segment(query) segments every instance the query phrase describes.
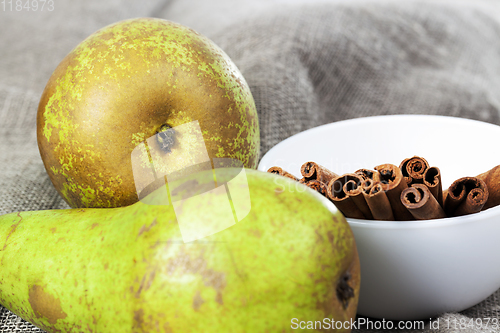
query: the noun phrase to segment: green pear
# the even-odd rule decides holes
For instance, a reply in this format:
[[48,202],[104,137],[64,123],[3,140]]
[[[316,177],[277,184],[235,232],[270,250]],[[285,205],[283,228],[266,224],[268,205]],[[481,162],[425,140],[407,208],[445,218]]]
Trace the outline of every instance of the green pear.
[[[191,212],[202,220],[219,204],[210,199],[198,201],[194,206],[188,203],[161,205],[161,195],[145,204],[141,201],[127,207],[94,209],[90,208],[13,213],[0,217],[0,303],[11,311],[49,332],[218,332],[287,332],[297,325],[307,326],[321,320],[324,330],[326,323],[352,321],[356,313],[360,278],[358,254],[352,232],[344,218],[325,198],[301,184],[277,175],[243,168],[246,181],[230,187],[230,204],[236,207],[238,198],[247,191],[250,195],[251,208],[246,216],[223,230],[187,243],[178,221],[181,211]],[[180,185],[178,193],[187,193]],[[211,171],[206,179],[213,178]],[[350,332],[347,328],[338,332]]]
[[[179,157],[178,151],[196,150],[190,136],[178,134],[175,130],[179,125],[197,122],[203,137],[202,151],[206,151],[210,158],[231,158],[239,160],[248,168],[256,168],[259,157],[260,142],[258,118],[253,97],[245,80],[231,59],[209,39],[184,26],[169,21],[152,18],[138,18],[119,22],[103,28],[86,38],[63,59],[51,76],[40,99],[37,117],[37,137],[40,153],[49,177],[59,193],[71,207],[114,207],[125,206],[138,201],[130,157],[133,149],[157,133],[167,133],[161,140],[149,143],[158,146],[151,148],[163,151],[161,164],[168,166],[170,170],[178,170],[187,166],[185,157]],[[147,171],[150,167],[147,162],[140,165]]]

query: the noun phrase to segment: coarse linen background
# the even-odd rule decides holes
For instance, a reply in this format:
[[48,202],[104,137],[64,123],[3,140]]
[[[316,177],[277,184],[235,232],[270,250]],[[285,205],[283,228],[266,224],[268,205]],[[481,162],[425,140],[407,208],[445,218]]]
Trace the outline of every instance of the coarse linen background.
[[[52,0],[53,10],[34,11],[20,10],[0,7],[0,215],[16,211],[69,208],[52,187],[41,160],[36,141],[35,121],[38,102],[44,87],[53,70],[68,52],[90,34],[107,25],[127,18],[148,16],[168,19],[188,26],[212,39],[234,60],[250,86],[258,109],[261,135],[261,156],[279,142],[296,133],[323,124],[351,118],[389,114],[436,114],[476,119],[500,125],[500,3],[493,1],[423,1],[247,0],[150,0],[144,1],[122,0],[90,0],[84,1]],[[500,290],[483,302],[462,312],[442,314],[439,321],[477,318],[500,318]],[[43,332],[5,309],[0,306],[0,332]],[[397,332],[497,332],[493,328],[449,330],[441,325],[440,329],[402,330]],[[381,331],[359,328],[354,333]]]

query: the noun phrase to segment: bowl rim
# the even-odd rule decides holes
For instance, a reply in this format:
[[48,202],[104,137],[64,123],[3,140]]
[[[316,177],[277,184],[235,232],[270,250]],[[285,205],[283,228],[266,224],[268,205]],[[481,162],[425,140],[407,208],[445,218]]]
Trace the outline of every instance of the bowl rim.
[[[359,219],[344,217],[350,225],[360,228],[391,229],[398,230],[404,229],[433,228],[451,226],[472,223],[477,223],[481,220],[488,220],[496,216],[500,216],[500,206],[496,206],[480,212],[467,215],[428,220],[395,221],[385,220],[371,220]],[[498,125],[479,120],[453,116],[422,114],[394,114],[390,115],[381,115],[361,117],[346,119],[317,126],[295,134],[281,141],[271,148],[261,159],[258,166],[258,170],[266,172],[260,169],[261,163],[267,160],[266,156],[276,148],[285,142],[290,144],[290,142],[307,133],[333,126],[341,126],[346,123],[355,122],[377,121],[389,118],[433,118],[434,120],[445,121],[474,123],[480,126],[495,127],[500,129]],[[338,209],[331,201],[326,198],[328,203],[336,210]]]
[[[321,129],[332,126],[341,126],[346,123],[353,122],[363,122],[376,120],[377,121],[384,119],[391,118],[431,118],[438,119],[441,121],[468,122],[473,122],[477,125],[481,126],[494,127],[500,127],[500,126],[495,124],[475,119],[466,118],[454,116],[437,115],[425,114],[385,114],[387,115],[364,116],[359,117],[340,120],[316,126],[297,133],[279,142],[271,148],[270,148],[268,152],[275,148],[277,146],[288,140],[297,136],[302,135],[309,132]],[[268,154],[266,152],[261,160]]]
[[467,215],[427,220],[394,221],[384,220],[368,220],[349,218],[346,217],[346,221],[352,226],[359,228],[384,229],[404,230],[407,229],[430,228],[437,228],[461,225],[464,224],[479,223],[483,220],[487,221],[493,219],[500,217],[500,206],[496,206],[480,212]]

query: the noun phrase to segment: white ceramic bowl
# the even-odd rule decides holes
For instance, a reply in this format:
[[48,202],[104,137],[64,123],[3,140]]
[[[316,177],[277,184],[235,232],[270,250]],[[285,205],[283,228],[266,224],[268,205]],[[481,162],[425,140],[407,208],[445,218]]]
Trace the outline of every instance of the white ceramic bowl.
[[[347,219],[355,236],[361,263],[361,284],[358,314],[371,317],[398,320],[431,318],[445,312],[460,311],[479,303],[500,288],[500,207],[494,207],[488,210],[467,216],[434,220],[397,222]],[[273,166],[279,166],[300,178],[300,166],[306,161],[314,161],[339,174],[355,171],[360,168],[371,168],[384,163],[399,164],[404,158],[416,155],[426,158],[431,166],[440,167],[444,190],[455,180],[464,176],[474,176],[500,164],[500,154],[496,145],[500,142],[500,127],[482,122],[452,117],[417,115],[395,115],[360,118],[328,124],[302,132],[285,140],[274,147],[261,159],[258,169],[264,171]]]

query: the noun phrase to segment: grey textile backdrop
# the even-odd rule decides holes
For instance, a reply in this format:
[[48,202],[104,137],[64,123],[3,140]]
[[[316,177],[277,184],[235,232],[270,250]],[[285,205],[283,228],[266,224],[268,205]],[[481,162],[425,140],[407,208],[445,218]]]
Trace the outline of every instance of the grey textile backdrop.
[[[66,53],[91,33],[108,24],[130,17],[147,16],[166,18],[189,26],[211,38],[231,56],[249,83],[259,111],[263,154],[278,142],[296,133],[318,125],[343,119],[374,115],[403,113],[438,114],[470,118],[500,124],[500,6],[493,2],[356,1],[214,0],[130,1],[110,0],[70,1],[54,0],[54,11],[16,11],[0,6],[0,214],[23,210],[36,210],[67,207],[52,187],[39,156],[35,134],[35,116],[40,95],[51,73]],[[485,301],[460,313],[443,314],[440,319],[500,318],[500,290]],[[0,332],[43,332],[6,310],[0,307]],[[449,330],[442,325],[438,332],[495,332],[493,328]],[[378,332],[358,328],[355,332]],[[406,332],[431,332],[427,329]]]

